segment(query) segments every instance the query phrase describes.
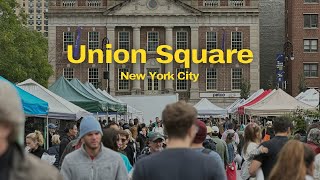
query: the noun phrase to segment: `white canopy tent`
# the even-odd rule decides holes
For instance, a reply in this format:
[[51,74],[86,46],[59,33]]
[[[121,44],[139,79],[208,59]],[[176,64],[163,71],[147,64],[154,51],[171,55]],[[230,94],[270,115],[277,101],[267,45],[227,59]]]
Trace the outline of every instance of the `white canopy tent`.
[[230,113],[231,113],[232,108],[236,107],[240,107],[238,105],[244,102],[246,100],[244,99],[237,99],[237,100],[226,108],[227,112]]
[[47,89],[31,79],[22,82],[18,84],[19,87],[33,95],[48,102],[49,106],[49,112],[48,117],[51,118],[57,119],[72,120],[79,120],[80,118],[91,114],[91,113],[79,107],[59,96]]
[[229,112],[227,113],[231,113],[232,114],[237,112],[238,111],[238,107],[239,107],[251,101],[257,97],[265,91],[263,89],[259,89],[259,90],[253,93],[250,97],[243,101],[235,105],[227,111]]
[[198,115],[219,115],[226,116],[227,114],[227,110],[217,106],[212,103],[207,99],[206,98],[202,98],[198,103],[193,106],[197,109],[198,113]]
[[317,90],[313,89],[308,89],[308,90],[301,94],[301,92],[296,98],[296,99],[302,102],[311,106],[316,107],[319,105],[319,92]]
[[297,100],[285,92],[281,89],[278,89],[273,93],[268,96],[259,102],[251,106],[245,107],[245,114],[247,114],[255,116],[279,116],[287,114],[294,112],[299,109],[310,110],[315,110],[315,108],[311,106]]

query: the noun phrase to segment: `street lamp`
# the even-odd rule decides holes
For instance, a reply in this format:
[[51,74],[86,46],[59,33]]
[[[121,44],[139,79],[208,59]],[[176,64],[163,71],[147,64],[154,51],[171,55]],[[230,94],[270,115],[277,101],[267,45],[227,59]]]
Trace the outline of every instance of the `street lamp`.
[[[104,73],[104,79],[108,80],[107,81],[107,91],[110,95],[110,76],[109,71],[110,73],[109,67],[109,63],[105,64],[107,65],[107,68],[105,72]],[[104,37],[102,41],[102,49],[105,55],[106,45],[107,44],[109,44],[109,39],[106,37]],[[105,57],[104,58],[105,60]]]
[[288,78],[288,67],[285,66],[285,65],[289,60],[289,58],[292,62],[295,58],[294,59],[293,47],[292,43],[288,40],[284,43],[283,48],[284,61],[283,64],[284,62],[284,67],[286,72],[285,73],[285,77],[286,77],[284,81],[285,83],[284,89],[286,89],[286,86]]

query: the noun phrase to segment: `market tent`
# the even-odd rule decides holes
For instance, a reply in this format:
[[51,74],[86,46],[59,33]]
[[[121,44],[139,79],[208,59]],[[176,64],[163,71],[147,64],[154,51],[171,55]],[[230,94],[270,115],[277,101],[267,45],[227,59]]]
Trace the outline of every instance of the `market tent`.
[[234,103],[230,104],[226,109],[228,113],[231,113],[232,108],[237,107],[239,107],[237,106],[245,101],[245,99],[237,99]]
[[248,98],[240,103],[239,103],[233,107],[229,110],[228,111],[229,113],[233,113],[232,114],[237,112],[238,111],[238,107],[239,107],[251,101],[257,97],[265,91],[263,89],[259,89],[259,90],[255,92]]
[[207,99],[206,98],[202,98],[198,103],[194,105],[194,106],[198,112],[198,115],[227,115],[227,110],[217,106],[212,103]]
[[316,107],[319,105],[319,92],[317,90],[313,89],[308,89],[308,90],[303,93],[303,94],[298,97],[296,97],[296,99],[302,102],[311,106]]
[[297,100],[293,97],[288,94],[281,89],[278,89],[267,97],[259,102],[251,106],[247,107],[245,107],[245,113],[250,115],[259,116],[279,116],[287,114],[294,112],[299,109],[308,110],[315,110],[315,108],[311,106],[301,102]]
[[40,116],[44,115],[44,116],[48,114],[48,109],[49,107],[47,102],[31,94],[17,86],[1,76],[0,75],[0,80],[2,81],[6,81],[12,84],[16,89],[21,99],[21,100],[23,107],[24,112],[26,116]]
[[70,85],[71,84],[80,91],[84,94],[91,98],[95,100],[100,101],[104,103],[108,106],[109,111],[107,112],[113,111],[117,111],[121,110],[122,106],[121,108],[122,105],[102,96],[101,95],[96,93],[92,90],[91,89],[86,87],[82,82],[77,79],[73,79],[70,81]]
[[49,110],[48,117],[51,118],[59,119],[72,120],[77,120],[87,115],[92,114],[85,110],[73,104],[52,92],[39,84],[31,79],[22,82],[18,84],[18,86],[31,94],[32,94],[48,102],[49,106]]
[[93,99],[80,91],[75,87],[67,80],[62,76],[53,84],[53,85],[49,87],[49,90],[63,98],[76,105],[90,112],[106,112],[108,111],[108,107],[106,103],[105,102],[94,99]]
[[239,114],[243,115],[244,113],[244,108],[255,104],[260,101],[267,97],[269,94],[275,92],[272,90],[265,90],[264,92],[254,99],[239,107],[238,110],[238,114]]

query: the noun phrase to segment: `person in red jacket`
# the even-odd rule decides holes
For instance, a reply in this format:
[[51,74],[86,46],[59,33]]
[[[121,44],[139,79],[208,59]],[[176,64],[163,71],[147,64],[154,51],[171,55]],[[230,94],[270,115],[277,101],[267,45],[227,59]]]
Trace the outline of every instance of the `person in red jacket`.
[[308,146],[309,147],[317,154],[319,154],[320,152],[320,130],[318,128],[314,128],[310,130],[307,138],[307,143],[306,143]]

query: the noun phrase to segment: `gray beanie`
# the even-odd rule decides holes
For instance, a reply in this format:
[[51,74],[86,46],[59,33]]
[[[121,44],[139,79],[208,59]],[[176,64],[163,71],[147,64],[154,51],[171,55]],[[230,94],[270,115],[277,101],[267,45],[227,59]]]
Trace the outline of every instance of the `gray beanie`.
[[87,116],[83,118],[80,124],[80,131],[79,138],[81,138],[87,134],[91,132],[98,132],[102,134],[100,135],[104,134],[102,132],[101,126],[98,121],[97,119],[92,116]]
[[[24,123],[25,118],[22,105],[21,100],[15,88],[8,81],[1,79],[0,80],[0,122],[6,122],[12,124],[16,128],[21,131],[23,129]],[[23,143],[23,136],[22,138],[22,142],[19,143]],[[24,133],[22,132],[17,132],[20,133]],[[18,136],[17,133],[16,136]]]

